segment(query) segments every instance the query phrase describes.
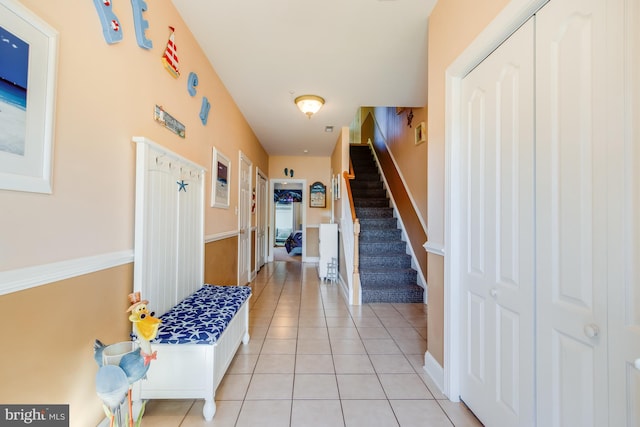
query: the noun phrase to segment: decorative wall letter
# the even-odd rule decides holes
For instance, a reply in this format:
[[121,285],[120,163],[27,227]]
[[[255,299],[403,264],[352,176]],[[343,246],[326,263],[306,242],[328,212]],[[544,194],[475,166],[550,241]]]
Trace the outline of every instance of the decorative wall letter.
[[113,13],[112,8],[111,0],[94,0],[94,4],[98,13],[102,25],[105,41],[109,44],[120,42],[123,38],[123,34],[117,16]]
[[202,103],[201,110],[199,115],[203,125],[207,125],[208,116],[210,108],[210,104],[207,98],[203,97]]
[[196,94],[196,86],[198,86],[198,77],[196,73],[192,72],[190,72],[187,83],[188,91],[191,96],[195,96]]
[[148,21],[143,18],[143,12],[148,10],[147,4],[142,0],[131,0],[137,42],[140,47],[146,49],[152,49],[152,41],[146,38],[145,33],[149,26]]

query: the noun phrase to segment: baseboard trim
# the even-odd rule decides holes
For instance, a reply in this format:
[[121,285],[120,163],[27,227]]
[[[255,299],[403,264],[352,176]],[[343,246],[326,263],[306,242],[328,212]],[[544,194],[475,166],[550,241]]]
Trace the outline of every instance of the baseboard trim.
[[438,388],[440,392],[444,394],[444,369],[428,351],[426,351],[424,360],[425,362],[423,368],[427,374],[432,379],[434,383]]
[[134,262],[134,255],[132,249],[127,251],[115,252],[95,256],[79,258],[58,262],[0,272],[0,295],[8,294],[71,278]]

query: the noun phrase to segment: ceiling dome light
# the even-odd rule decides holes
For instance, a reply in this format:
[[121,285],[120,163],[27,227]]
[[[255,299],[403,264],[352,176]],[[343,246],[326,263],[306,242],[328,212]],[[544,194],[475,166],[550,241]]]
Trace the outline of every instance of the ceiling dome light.
[[312,115],[316,113],[320,110],[324,103],[324,99],[318,96],[312,95],[303,95],[303,96],[296,97],[294,101],[302,113],[303,112],[310,119]]

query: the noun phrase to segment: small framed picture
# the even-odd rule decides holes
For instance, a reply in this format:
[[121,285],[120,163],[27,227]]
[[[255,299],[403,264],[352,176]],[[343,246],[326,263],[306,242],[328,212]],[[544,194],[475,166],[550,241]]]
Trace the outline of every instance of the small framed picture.
[[229,208],[230,200],[230,196],[229,181],[231,177],[231,165],[229,159],[221,153],[214,147],[213,150],[212,163],[211,206],[219,208]]
[[426,141],[426,127],[425,122],[421,122],[416,126],[415,131],[415,145],[418,145]]
[[309,207],[322,208],[326,207],[326,186],[320,182],[314,182],[310,187],[310,196]]

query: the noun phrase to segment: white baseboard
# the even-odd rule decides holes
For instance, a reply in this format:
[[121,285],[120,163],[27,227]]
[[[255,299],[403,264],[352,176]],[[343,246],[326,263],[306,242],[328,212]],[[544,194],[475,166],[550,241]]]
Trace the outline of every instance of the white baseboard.
[[444,394],[444,370],[431,354],[427,351],[424,358],[425,362],[423,368],[427,374],[433,381],[438,388],[440,392]]

